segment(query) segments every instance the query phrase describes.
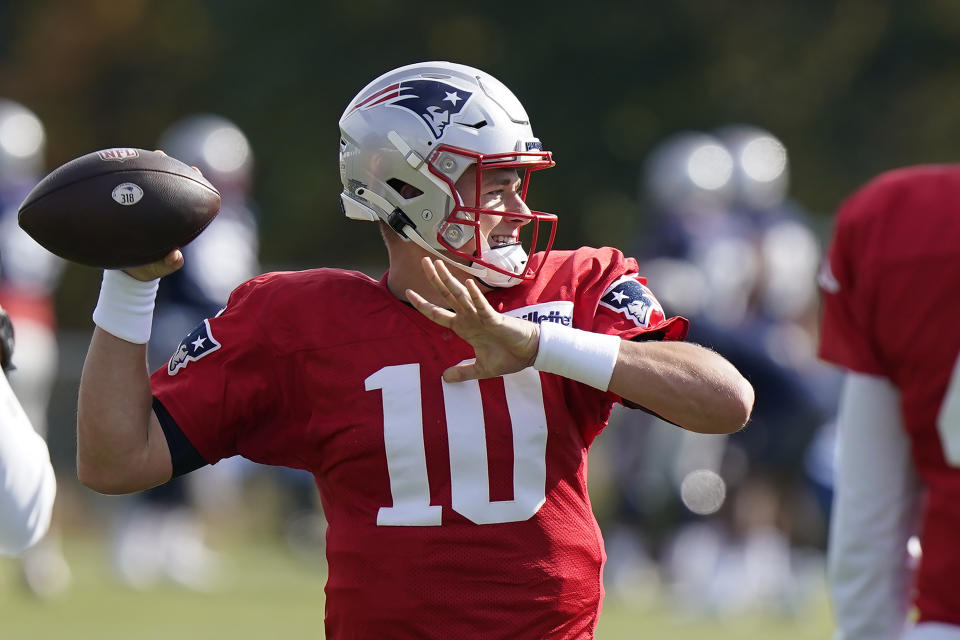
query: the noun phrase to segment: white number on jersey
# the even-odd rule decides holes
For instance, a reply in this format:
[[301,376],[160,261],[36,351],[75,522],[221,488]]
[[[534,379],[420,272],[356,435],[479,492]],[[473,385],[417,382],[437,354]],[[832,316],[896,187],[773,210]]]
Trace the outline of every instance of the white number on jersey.
[[[539,372],[530,368],[502,377],[512,426],[513,442],[514,499],[505,501],[491,501],[489,495],[489,471],[483,410],[483,399],[478,380],[450,384],[440,379],[444,399],[450,458],[452,509],[478,525],[528,520],[537,512],[545,501],[547,427]],[[441,505],[431,505],[424,442],[419,363],[384,367],[364,380],[366,391],[381,389],[384,420],[384,440],[393,506],[380,508],[376,524],[383,526],[437,526],[441,524]]]

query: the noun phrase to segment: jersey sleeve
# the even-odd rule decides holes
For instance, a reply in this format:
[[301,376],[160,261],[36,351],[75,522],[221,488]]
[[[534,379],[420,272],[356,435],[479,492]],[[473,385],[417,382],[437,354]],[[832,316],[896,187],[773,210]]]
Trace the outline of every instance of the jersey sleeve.
[[862,229],[863,214],[879,204],[868,186],[850,198],[840,209],[836,217],[834,233],[818,278],[818,283],[822,293],[822,312],[819,354],[822,359],[857,372],[875,375],[886,375],[873,342],[869,319],[870,315],[869,264],[867,260],[870,254],[866,244],[872,236]]
[[[684,340],[687,334],[689,321],[681,316],[666,318],[662,308],[644,278],[640,277],[636,261],[611,248],[583,249],[573,253],[568,263],[573,269],[572,279],[576,283],[573,324],[575,328],[611,335],[616,335],[626,340]],[[567,398],[570,406],[575,406],[591,419],[585,420],[584,439],[589,444],[606,425],[614,403],[625,403],[621,397],[611,392],[605,392],[574,381],[568,381]]]
[[243,284],[233,292],[225,309],[215,317],[203,320],[180,343],[166,365],[155,371],[151,377],[152,393],[200,455],[210,464],[239,453],[256,460],[242,445],[257,430],[266,429],[284,417],[284,389],[276,366],[277,350],[270,347],[270,335],[258,321],[268,303],[262,276]]
[[652,291],[648,288],[646,279],[640,276],[637,262],[632,258],[626,258],[618,249],[597,249],[591,259],[584,265],[577,290],[575,326],[598,333],[615,335],[628,340],[682,340],[686,338],[689,322],[684,318],[678,316],[667,318],[662,307]]

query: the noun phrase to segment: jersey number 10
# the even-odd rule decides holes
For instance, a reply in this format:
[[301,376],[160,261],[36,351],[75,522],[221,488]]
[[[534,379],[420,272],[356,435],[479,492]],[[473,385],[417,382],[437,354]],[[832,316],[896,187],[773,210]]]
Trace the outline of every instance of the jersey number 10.
[[[514,499],[506,501],[491,501],[489,497],[489,473],[483,410],[483,400],[478,380],[448,384],[441,379],[449,447],[452,509],[477,524],[492,524],[527,520],[537,512],[545,500],[547,426],[539,371],[528,368],[502,377],[512,429],[514,457]],[[384,367],[365,379],[365,390],[382,390],[384,440],[393,506],[379,508],[377,524],[381,526],[440,526],[442,521],[442,505],[431,505],[424,444],[420,365],[414,363]]]

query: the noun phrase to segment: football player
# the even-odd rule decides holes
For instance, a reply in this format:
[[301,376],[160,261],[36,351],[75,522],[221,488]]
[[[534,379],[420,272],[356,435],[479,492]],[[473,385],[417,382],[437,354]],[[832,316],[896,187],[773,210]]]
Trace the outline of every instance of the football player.
[[20,357],[20,365],[10,381],[33,424],[41,435],[46,435],[47,408],[57,369],[58,355],[55,328],[54,293],[64,267],[64,262],[38,244],[17,224],[17,211],[24,198],[43,175],[45,144],[45,133],[42,123],[33,112],[17,102],[0,98],[0,304],[7,310],[17,327]]
[[[0,98],[0,305],[5,308],[17,329],[18,367],[9,377],[8,382],[34,429],[43,437],[47,435],[48,407],[58,368],[59,354],[56,332],[54,295],[61,278],[64,262],[37,243],[18,224],[17,208],[43,174],[46,135],[42,122],[33,111],[16,101]],[[55,524],[48,535],[21,557],[23,584],[37,597],[51,597],[63,592],[70,584],[72,575],[63,553],[59,529]]]
[[[744,426],[753,404],[753,389],[731,364],[712,351],[683,342],[687,320],[666,317],[632,260],[611,248],[551,251],[557,216],[529,209],[526,202],[531,174],[554,166],[551,153],[543,150],[518,99],[499,81],[478,69],[441,61],[402,66],[375,79],[349,103],[340,121],[341,205],[348,218],[378,223],[388,251],[390,269],[379,282],[361,273],[332,269],[262,275],[236,288],[223,312],[200,323],[180,344],[167,365],[149,377],[143,363],[158,278],[182,266],[182,253],[128,272],[105,272],[81,385],[78,424],[78,473],[84,484],[107,493],[136,491],[238,453],[259,462],[306,469],[315,475],[328,523],[326,630],[328,638],[591,638],[601,608],[604,550],[586,490],[586,453],[617,401],[643,408],[693,431],[727,434]],[[544,249],[529,256],[525,245]]]
[[[960,569],[960,553],[956,544],[960,523],[960,379],[957,373],[960,313],[955,296],[960,287],[960,227],[957,223],[960,170],[954,166],[922,166],[887,172],[872,181],[846,201],[836,216],[833,240],[819,278],[824,300],[820,356],[847,369],[838,418],[838,456],[828,561],[830,590],[836,618],[838,640],[960,639],[960,593],[954,580]],[[908,553],[908,539],[918,533],[923,554],[914,575],[915,554]],[[917,624],[906,627],[911,599],[918,612]]]
[[11,369],[14,343],[13,327],[6,312],[0,307],[0,488],[0,555],[18,555],[38,542],[48,530],[56,491],[56,483],[46,443],[35,431],[7,381],[6,372]]

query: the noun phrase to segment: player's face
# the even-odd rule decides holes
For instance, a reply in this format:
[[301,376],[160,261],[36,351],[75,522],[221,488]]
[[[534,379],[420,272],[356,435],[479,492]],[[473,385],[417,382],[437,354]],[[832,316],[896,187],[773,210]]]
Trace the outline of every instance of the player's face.
[[[521,197],[522,179],[516,169],[484,169],[478,202],[476,187],[476,167],[470,167],[456,183],[456,187],[462,198],[465,206],[505,212],[515,212],[529,214],[530,210]],[[529,217],[511,216],[507,214],[502,216],[482,215],[479,221],[481,236],[486,239],[490,247],[495,247],[518,242],[520,228],[531,221]]]

